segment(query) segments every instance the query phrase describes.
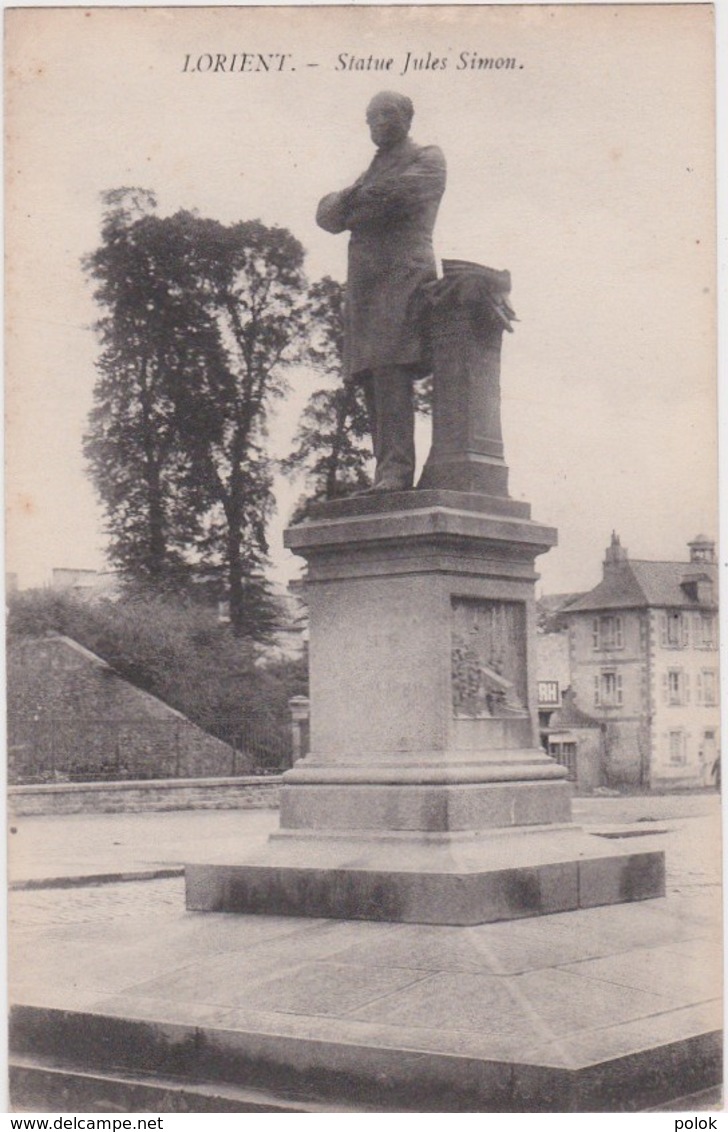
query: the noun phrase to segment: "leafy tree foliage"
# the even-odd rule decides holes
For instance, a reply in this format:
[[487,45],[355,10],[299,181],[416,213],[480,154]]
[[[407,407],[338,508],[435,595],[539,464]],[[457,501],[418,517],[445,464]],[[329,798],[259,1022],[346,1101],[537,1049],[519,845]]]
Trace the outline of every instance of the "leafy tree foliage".
[[[132,684],[155,695],[211,733],[226,738],[245,723],[255,722],[272,735],[279,734],[281,749],[287,747],[289,723],[288,698],[307,692],[306,661],[283,661],[261,664],[261,652],[252,642],[234,637],[209,608],[173,595],[163,595],[138,589],[122,601],[82,602],[69,595],[46,590],[26,591],[9,597],[7,628],[9,640],[55,632],[70,637],[101,657]],[[13,688],[8,688],[10,706],[14,703]]]
[[104,313],[98,325],[103,349],[85,449],[94,481],[105,506],[110,537],[110,558],[129,579],[177,588],[191,578],[202,579],[207,589],[229,600],[231,624],[238,635],[252,631],[263,584],[258,577],[267,555],[266,524],[273,508],[271,462],[266,453],[267,418],[272,402],[285,391],[284,367],[298,356],[305,316],[302,247],[288,231],[251,221],[226,226],[184,211],[163,219],[154,214],[154,196],[139,189],[107,193],[101,247],[84,261]]
[[253,221],[226,226],[213,221],[196,220],[196,270],[203,287],[207,310],[214,320],[226,363],[221,375],[211,366],[197,386],[179,392],[179,427],[186,448],[215,501],[206,518],[205,537],[197,542],[208,571],[224,573],[232,626],[239,630],[255,596],[254,576],[263,563],[267,550],[265,527],[273,509],[272,462],[266,454],[267,422],[270,405],[285,392],[284,366],[298,358],[306,317],[304,301],[303,249],[289,232]]
[[308,359],[328,384],[312,394],[301,418],[294,441],[295,449],[281,465],[288,474],[305,473],[307,492],[297,507],[294,520],[304,514],[307,500],[333,499],[371,486],[371,480],[367,467],[372,458],[367,414],[361,385],[343,380],[343,315],[344,287],[328,276],[309,288],[309,334]]
[[186,550],[200,534],[201,518],[209,505],[209,497],[179,439],[176,396],[179,387],[194,386],[206,370],[222,365],[215,329],[194,286],[192,272],[175,246],[184,237],[179,217],[164,221],[148,212],[156,205],[152,195],[141,191],[121,190],[105,195],[108,210],[103,223],[101,247],[85,260],[85,268],[98,284],[95,295],[104,312],[97,325],[102,347],[85,451],[93,480],[105,507],[110,538],[109,556],[126,576],[160,585],[179,583],[190,570]]
[[[299,501],[293,516],[294,522],[305,516],[308,501],[334,499],[371,487],[370,467],[372,456],[368,415],[361,384],[344,379],[344,319],[345,287],[328,276],[309,288],[309,333],[308,360],[327,381],[327,385],[312,394],[302,415],[294,441],[294,450],[282,463],[283,470],[292,475],[304,471],[307,491]],[[414,398],[416,411],[427,415],[431,411],[432,391],[431,377],[415,385]]]

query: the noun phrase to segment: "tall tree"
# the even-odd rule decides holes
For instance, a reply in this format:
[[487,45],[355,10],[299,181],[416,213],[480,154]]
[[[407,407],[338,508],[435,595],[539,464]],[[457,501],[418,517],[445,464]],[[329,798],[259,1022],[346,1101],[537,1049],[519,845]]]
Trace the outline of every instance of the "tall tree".
[[176,388],[198,384],[204,373],[221,368],[222,360],[216,329],[208,315],[189,268],[179,254],[180,226],[176,218],[164,221],[153,214],[156,203],[153,194],[142,190],[121,189],[106,194],[101,246],[83,264],[96,284],[95,297],[104,311],[96,327],[102,344],[92,410],[84,447],[91,475],[105,508],[111,561],[129,578],[162,586],[179,583],[189,570],[188,549],[200,532],[201,519],[210,501],[180,440],[177,422]]
[[273,464],[266,451],[268,417],[271,405],[286,392],[285,367],[299,358],[306,321],[302,245],[285,229],[265,226],[257,220],[225,226],[215,221],[192,218],[195,234],[195,268],[205,295],[206,309],[215,324],[225,360],[222,372],[212,367],[194,387],[185,386],[177,391],[178,423],[184,446],[215,502],[206,517],[205,537],[197,541],[205,563],[211,570],[224,573],[233,630],[242,631],[250,607],[260,598],[260,571],[267,555],[266,524],[274,505],[272,490]]
[[308,360],[327,381],[327,385],[312,394],[302,415],[294,441],[294,450],[282,463],[283,470],[289,474],[305,473],[307,496],[298,505],[293,521],[303,513],[307,500],[332,499],[369,487],[372,482],[367,468],[372,458],[367,414],[361,385],[344,379],[343,351],[344,345],[343,314],[344,286],[327,276],[309,288],[309,329]]
[[271,403],[285,391],[284,367],[297,356],[305,319],[303,249],[288,231],[251,221],[226,226],[184,211],[166,219],[152,215],[152,194],[123,190],[108,195],[102,245],[85,263],[98,285],[96,295],[105,312],[99,326],[103,346],[86,450],[93,477],[107,510],[112,558],[129,577],[164,579],[192,571],[228,595],[232,628],[239,634],[247,632],[266,588],[260,576],[267,552],[265,528],[273,506],[271,463],[266,453],[267,421]]

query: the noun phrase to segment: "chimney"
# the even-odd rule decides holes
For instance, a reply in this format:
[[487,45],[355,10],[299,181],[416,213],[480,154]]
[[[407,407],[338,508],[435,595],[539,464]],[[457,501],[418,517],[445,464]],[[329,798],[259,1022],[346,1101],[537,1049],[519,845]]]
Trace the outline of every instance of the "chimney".
[[619,537],[614,530],[612,533],[610,546],[606,550],[603,565],[603,571],[605,579],[609,575],[620,570],[628,562],[628,554],[626,549],[621,546]]
[[688,544],[690,553],[690,563],[715,563],[715,542],[707,536],[703,534],[699,534]]

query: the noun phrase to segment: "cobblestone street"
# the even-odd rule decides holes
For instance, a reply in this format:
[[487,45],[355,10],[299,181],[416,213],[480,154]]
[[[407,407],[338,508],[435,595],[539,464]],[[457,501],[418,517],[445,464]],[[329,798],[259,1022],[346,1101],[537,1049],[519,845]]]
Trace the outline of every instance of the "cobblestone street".
[[170,879],[114,883],[82,887],[12,892],[9,909],[9,923],[11,932],[14,927],[48,927],[53,925],[77,923],[81,924],[100,923],[149,915],[157,919],[177,915],[184,904],[184,878]]

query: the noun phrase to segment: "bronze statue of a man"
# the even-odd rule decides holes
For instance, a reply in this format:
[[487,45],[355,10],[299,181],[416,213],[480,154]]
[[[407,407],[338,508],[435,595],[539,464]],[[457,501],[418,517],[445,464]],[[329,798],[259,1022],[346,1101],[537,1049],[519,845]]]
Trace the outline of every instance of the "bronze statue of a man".
[[415,469],[413,380],[431,372],[426,339],[424,284],[437,279],[431,235],[447,178],[444,156],[437,146],[418,147],[408,136],[414,110],[409,97],[385,91],[372,98],[365,115],[377,152],[369,168],[349,188],[325,196],[319,204],[316,220],[320,227],[334,234],[350,229],[345,324],[345,365],[347,378],[363,383],[370,422],[376,466],[374,492],[411,489]]

